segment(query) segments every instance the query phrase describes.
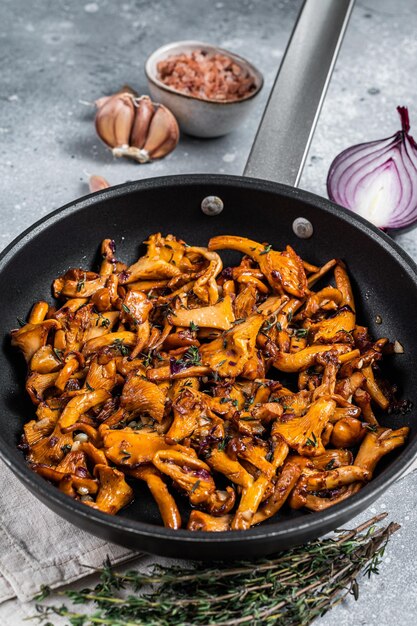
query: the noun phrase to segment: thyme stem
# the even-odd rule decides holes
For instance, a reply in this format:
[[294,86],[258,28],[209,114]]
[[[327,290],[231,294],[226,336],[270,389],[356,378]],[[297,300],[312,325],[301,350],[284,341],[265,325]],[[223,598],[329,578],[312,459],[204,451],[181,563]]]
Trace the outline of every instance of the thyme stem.
[[[38,604],[35,619],[46,626],[54,614],[63,617],[73,626],[184,626],[265,626],[307,626],[313,620],[340,602],[350,593],[358,597],[358,577],[362,574],[377,573],[386,543],[400,525],[392,523],[378,529],[378,525],[387,515],[380,514],[351,530],[292,549],[268,559],[240,563],[231,567],[221,564],[210,566],[199,564],[192,568],[183,569],[173,566],[168,567],[154,566],[150,573],[141,573],[133,570],[125,574],[113,571],[109,562],[100,571],[100,583],[92,589],[68,590],[59,593],[74,603],[91,605],[95,608],[84,613],[67,607]],[[48,595],[45,589],[40,599]]]

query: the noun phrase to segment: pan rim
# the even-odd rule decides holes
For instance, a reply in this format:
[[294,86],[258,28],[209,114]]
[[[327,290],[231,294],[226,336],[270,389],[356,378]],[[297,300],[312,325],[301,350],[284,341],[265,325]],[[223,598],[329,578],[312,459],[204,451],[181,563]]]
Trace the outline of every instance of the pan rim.
[[95,203],[96,199],[110,200],[114,197],[123,196],[125,192],[131,193],[141,189],[148,189],[166,187],[173,185],[198,185],[210,183],[228,186],[232,186],[238,183],[242,187],[252,188],[257,186],[261,191],[272,192],[278,192],[287,197],[295,196],[300,200],[328,213],[334,214],[345,222],[356,224],[362,232],[369,236],[372,234],[385,243],[384,248],[391,248],[409,267],[416,275],[417,282],[417,264],[404,249],[391,238],[388,234],[357,214],[317,194],[281,183],[246,176],[205,173],[167,175],[125,182],[75,199],[58,208],[51,211],[29,226],[13,239],[0,253],[0,272],[11,250],[20,249],[23,242],[29,235],[33,236],[56,221],[58,217],[64,217],[71,212],[82,210]]
[[[355,495],[329,509],[299,518],[277,521],[269,524],[249,529],[242,533],[232,533],[228,531],[213,533],[202,531],[197,533],[184,529],[175,530],[123,517],[111,516],[74,501],[32,472],[24,462],[14,463],[13,458],[17,459],[18,451],[13,456],[6,453],[12,447],[0,434],[0,441],[6,445],[0,447],[0,457],[26,487],[32,492],[40,494],[43,500],[54,505],[54,510],[65,517],[75,515],[80,521],[96,522],[101,529],[110,529],[131,535],[191,544],[239,544],[243,541],[254,543],[286,537],[290,540],[304,533],[307,529],[319,535],[342,518],[352,517],[368,506],[406,470],[417,454],[417,439],[402,450],[394,462]],[[147,189],[175,186],[205,185],[210,184],[229,187],[238,186],[274,193],[289,198],[296,198],[319,210],[335,215],[344,222],[353,223],[363,233],[374,240],[399,262],[408,275],[412,276],[417,287],[417,265],[405,251],[386,234],[362,218],[324,198],[310,192],[267,180],[231,175],[209,174],[185,174],[150,178],[124,183],[74,200],[44,216],[22,232],[0,254],[0,273],[13,255],[39,233],[68,215],[84,210],[102,200],[106,201],[124,195]]]

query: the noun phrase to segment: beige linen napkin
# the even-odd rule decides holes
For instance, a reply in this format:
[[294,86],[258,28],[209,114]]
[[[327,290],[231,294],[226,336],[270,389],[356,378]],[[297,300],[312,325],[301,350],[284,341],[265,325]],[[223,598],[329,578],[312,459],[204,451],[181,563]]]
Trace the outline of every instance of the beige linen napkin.
[[24,601],[29,600],[39,591],[41,585],[45,584],[54,588],[74,581],[92,572],[84,566],[100,567],[108,555],[113,563],[118,563],[133,557],[135,553],[119,546],[107,542],[77,528],[50,510],[37,499],[30,492],[0,460],[0,603],[14,597]]

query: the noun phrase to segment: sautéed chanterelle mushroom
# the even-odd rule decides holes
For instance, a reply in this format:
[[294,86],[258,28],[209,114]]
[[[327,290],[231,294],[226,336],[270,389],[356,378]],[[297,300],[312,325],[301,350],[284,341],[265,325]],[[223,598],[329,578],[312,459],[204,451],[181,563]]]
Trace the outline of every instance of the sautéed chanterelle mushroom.
[[[150,235],[146,254],[129,267],[116,259],[114,241],[104,240],[101,247],[103,259],[98,273],[72,268],[53,282],[54,307],[43,301],[34,304],[27,323],[12,333],[12,343],[23,352],[28,366],[26,389],[36,408],[36,418],[25,424],[22,445],[31,468],[65,493],[89,506],[113,515],[132,501],[134,481],[144,481],[153,495],[165,526],[176,529],[183,525],[175,499],[186,496],[192,508],[186,527],[191,530],[245,530],[275,515],[283,505],[319,511],[343,501],[371,480],[379,459],[406,441],[408,428],[391,429],[380,425],[373,411],[388,412],[390,397],[378,376],[378,362],[392,346],[385,337],[374,341],[356,319],[354,300],[345,264],[333,258],[320,268],[302,260],[289,245],[283,252],[239,236],[212,237],[207,248],[188,245],[176,236]],[[224,268],[218,250],[235,250],[244,254],[239,266]]]

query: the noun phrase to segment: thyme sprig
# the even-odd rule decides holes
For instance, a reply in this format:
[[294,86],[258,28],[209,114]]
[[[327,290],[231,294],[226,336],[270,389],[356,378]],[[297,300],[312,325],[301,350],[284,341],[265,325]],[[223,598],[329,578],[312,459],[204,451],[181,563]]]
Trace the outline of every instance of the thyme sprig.
[[198,347],[194,346],[190,346],[180,359],[176,359],[176,365],[179,366],[189,367],[192,366],[198,366],[202,365],[201,359]]
[[[219,564],[207,566],[198,563],[192,568],[154,566],[150,572],[144,573],[133,570],[125,573],[116,572],[108,561],[100,571],[100,582],[93,588],[58,592],[76,605],[91,604],[94,608],[89,612],[79,611],[64,604],[60,606],[36,605],[37,613],[34,617],[39,623],[51,625],[53,616],[64,616],[72,626],[104,625],[109,626],[239,626],[244,625],[305,626],[334,606],[350,593],[357,599],[359,592],[358,578],[361,573],[368,576],[377,573],[389,537],[400,528],[394,523],[378,528],[377,524],[386,517],[386,513],[381,513],[351,531],[340,532],[329,538],[317,540],[266,559],[229,565]],[[41,602],[50,594],[49,588],[44,586],[36,599]],[[144,587],[152,591],[144,593]]]
[[130,350],[128,346],[125,345],[122,339],[118,338],[116,338],[111,345],[113,347],[118,350],[122,356],[127,356],[130,354]]

